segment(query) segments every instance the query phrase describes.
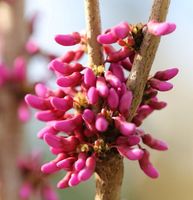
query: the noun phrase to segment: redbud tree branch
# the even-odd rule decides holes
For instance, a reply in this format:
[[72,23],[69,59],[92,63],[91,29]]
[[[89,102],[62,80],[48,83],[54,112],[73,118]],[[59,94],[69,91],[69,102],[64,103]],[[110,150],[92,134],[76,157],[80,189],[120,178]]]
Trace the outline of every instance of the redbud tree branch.
[[[132,90],[133,94],[133,99],[130,111],[130,113],[128,121],[131,121],[136,112],[136,111],[138,107],[141,102],[145,86],[153,63],[160,40],[160,37],[153,36],[153,35],[147,32],[146,33],[143,40],[139,53],[136,54],[132,68],[131,72],[129,75],[127,82],[127,87]],[[170,2],[170,0],[154,0],[154,1],[149,19],[150,20],[154,20],[160,22],[165,21],[167,14]]]
[[[0,177],[1,183],[0,189],[1,195],[0,199],[5,200],[20,200],[19,199],[20,175],[19,170],[17,166],[17,160],[19,152],[21,145],[22,136],[21,132],[22,132],[21,122],[19,122],[17,115],[18,102],[18,98],[7,85],[0,88]],[[24,9],[23,11],[24,4],[24,0],[16,0],[7,5],[7,10],[8,14],[4,18],[8,17],[8,21],[11,23],[7,26],[6,30],[2,30],[6,24],[0,24],[0,32],[2,35],[4,45],[0,56],[3,60],[6,65],[11,66],[15,58],[20,55],[21,51],[24,46],[26,37],[26,32],[24,24]]]
[[[130,74],[127,83],[127,87],[133,91],[133,100],[130,112],[130,120],[132,119],[141,101],[143,93],[147,80],[158,46],[160,39],[159,37],[156,37],[146,33],[143,40],[139,53],[135,57],[134,63]],[[98,161],[96,168],[96,193],[95,200],[120,200],[121,187],[123,175],[123,159],[118,155],[113,155],[106,158],[106,160]],[[99,4],[98,0],[85,0],[85,4],[86,24],[87,28],[88,48],[89,66],[98,65],[102,65],[103,61],[101,45],[96,42],[97,35],[99,35],[101,31],[100,19]],[[169,5],[170,0],[155,0],[151,11],[150,20],[164,21],[166,17]]]
[[[123,175],[123,158],[118,155],[114,155],[107,157],[107,159],[100,161],[97,162],[96,171],[96,191],[95,200],[119,200],[120,198],[120,193]],[[103,63],[103,57],[101,45],[97,42],[97,37],[101,32],[101,25],[99,5],[99,1],[97,0],[85,0],[85,9],[86,23],[87,33],[86,31],[88,43],[87,45],[88,51],[88,65],[92,67],[94,65],[102,65]]]
[[97,41],[97,37],[101,32],[101,21],[100,16],[99,1],[97,0],[84,0],[85,9],[86,25],[87,44],[88,56],[88,65],[90,66],[95,65],[99,65],[103,64],[103,57],[101,45]]

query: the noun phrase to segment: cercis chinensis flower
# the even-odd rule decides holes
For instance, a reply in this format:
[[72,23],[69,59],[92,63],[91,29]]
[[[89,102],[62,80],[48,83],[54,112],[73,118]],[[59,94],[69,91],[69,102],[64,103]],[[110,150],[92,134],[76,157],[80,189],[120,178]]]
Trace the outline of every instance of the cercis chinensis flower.
[[[35,88],[36,94],[34,95],[30,94],[26,96],[26,102],[33,107],[39,110],[36,114],[37,119],[46,122],[46,126],[38,133],[38,137],[44,140],[49,146],[51,152],[57,156],[55,159],[43,165],[41,170],[45,173],[53,173],[60,170],[66,170],[67,174],[58,184],[58,188],[65,188],[70,186],[74,186],[90,178],[95,170],[97,160],[104,159],[108,156],[119,153],[122,156],[132,160],[137,160],[143,172],[152,178],[158,178],[158,172],[151,163],[149,159],[149,152],[145,148],[146,145],[154,149],[163,151],[168,149],[166,143],[160,140],[156,139],[151,135],[146,133],[139,127],[145,118],[155,110],[159,110],[165,107],[166,103],[158,100],[157,95],[158,91],[166,91],[172,89],[172,84],[167,81],[174,77],[178,73],[178,69],[174,68],[158,72],[148,80],[143,96],[142,102],[138,108],[132,121],[128,123],[129,112],[133,97],[132,92],[126,86],[126,76],[132,68],[134,57],[140,47],[145,31],[158,36],[167,34],[175,30],[175,24],[165,22],[161,23],[152,21],[147,24],[131,25],[125,22],[121,23],[98,36],[97,41],[102,44],[106,61],[99,66],[84,66],[78,62],[87,51],[86,46],[86,36],[75,32],[68,35],[57,35],[55,39],[60,45],[67,46],[79,44],[78,50],[72,50],[67,52],[62,56],[53,60],[48,66],[56,75],[58,88],[55,92],[42,84],[37,84]],[[118,50],[111,44],[117,43],[120,47]]]
[[18,162],[18,166],[20,170],[22,177],[22,182],[19,193],[21,200],[27,200],[31,198],[32,197],[37,196],[41,197],[42,200],[58,200],[58,197],[56,193],[52,187],[49,181],[49,177],[41,172],[41,166],[42,154],[33,152],[33,153],[29,155],[24,159],[20,159]]

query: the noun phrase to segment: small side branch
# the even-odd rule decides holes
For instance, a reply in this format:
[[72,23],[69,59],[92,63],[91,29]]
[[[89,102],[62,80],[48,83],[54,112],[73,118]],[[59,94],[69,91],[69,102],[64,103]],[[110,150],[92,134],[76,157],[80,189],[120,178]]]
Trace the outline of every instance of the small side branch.
[[[135,57],[132,69],[127,81],[127,87],[131,89],[133,93],[133,99],[130,111],[130,115],[128,121],[131,121],[138,107],[141,102],[145,86],[155,57],[158,46],[159,46],[160,38],[152,35],[147,32],[145,35],[139,52]],[[155,20],[159,22],[165,21],[167,14],[170,2],[170,0],[154,0],[154,2],[149,20]]]

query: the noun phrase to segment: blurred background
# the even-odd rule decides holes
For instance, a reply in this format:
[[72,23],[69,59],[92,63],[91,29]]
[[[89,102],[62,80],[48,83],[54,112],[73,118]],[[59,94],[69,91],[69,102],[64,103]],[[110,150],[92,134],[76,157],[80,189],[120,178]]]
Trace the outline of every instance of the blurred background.
[[[185,1],[175,0],[171,4],[167,20],[177,24],[177,30],[171,35],[163,37],[153,65],[152,73],[158,70],[165,69],[172,67],[178,67],[180,71],[179,75],[173,81],[174,89],[170,92],[160,94],[160,100],[164,100],[168,103],[168,107],[161,111],[156,112],[144,122],[143,127],[145,131],[151,133],[157,137],[166,141],[169,145],[169,151],[164,153],[160,152],[151,151],[151,160],[159,171],[161,175],[159,179],[153,180],[144,175],[136,162],[125,161],[125,173],[122,191],[122,200],[193,200],[193,138],[193,108],[192,104],[193,100],[193,70],[192,65],[193,33],[193,26],[191,25],[193,20],[193,1],[189,0]],[[84,30],[85,26],[83,0],[59,0],[55,1],[49,0],[26,0],[25,11],[25,15],[30,18],[36,11],[38,14],[38,19],[36,23],[36,30],[32,37],[41,47],[47,51],[59,54],[65,52],[66,49],[56,44],[53,39],[56,34],[60,34],[70,33],[74,31]],[[147,22],[153,0],[100,0],[102,24],[103,29],[116,25],[121,21],[127,21],[130,23]],[[86,200],[94,199],[94,192],[95,188],[94,179],[75,187],[60,191],[61,199],[74,200]],[[34,148],[47,150],[47,154],[45,160],[50,160],[51,156],[47,148],[42,141],[37,139],[36,134],[43,125],[34,118],[25,126],[26,133],[25,140],[26,152]],[[41,79],[40,75],[47,71],[46,63],[40,59],[35,59],[31,62],[32,68],[29,72],[34,80]],[[61,178],[64,174],[60,174],[56,178],[55,182]]]

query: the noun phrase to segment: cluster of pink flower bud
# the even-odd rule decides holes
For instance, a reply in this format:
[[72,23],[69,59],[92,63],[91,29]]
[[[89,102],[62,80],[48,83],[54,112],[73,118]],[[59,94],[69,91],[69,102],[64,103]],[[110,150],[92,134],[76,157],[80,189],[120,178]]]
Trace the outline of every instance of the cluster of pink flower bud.
[[4,87],[6,87],[10,90],[12,94],[15,94],[15,96],[18,100],[19,105],[18,106],[18,118],[22,121],[27,121],[29,118],[29,110],[27,105],[23,99],[26,94],[27,93],[32,91],[32,85],[31,87],[27,84],[26,69],[26,60],[22,57],[17,57],[15,60],[12,68],[7,67],[5,64],[1,63],[0,66],[0,89]]
[[57,194],[52,187],[49,182],[48,176],[47,176],[41,172],[41,159],[42,155],[35,153],[36,154],[32,154],[27,157],[18,161],[18,166],[20,169],[22,177],[22,184],[19,193],[21,200],[25,200],[29,199],[35,195],[39,200],[40,196],[42,200],[58,200],[58,198]]
[[[74,186],[90,178],[94,171],[98,159],[105,159],[106,156],[118,153],[130,160],[137,160],[142,170],[149,176],[153,178],[158,178],[158,173],[149,160],[149,153],[142,145],[144,144],[156,150],[167,150],[167,145],[162,141],[154,138],[139,128],[143,120],[154,110],[158,110],[165,107],[167,103],[158,101],[157,95],[157,91],[165,91],[171,89],[171,84],[166,81],[174,77],[178,71],[176,68],[158,72],[153,77],[148,80],[146,88],[144,92],[143,99],[132,121],[128,123],[129,112],[133,96],[131,91],[126,87],[127,75],[132,67],[133,58],[137,52],[143,39],[143,35],[146,30],[157,35],[163,35],[170,32],[175,29],[174,24],[166,23],[148,23],[148,25],[141,25],[133,26],[124,22],[110,29],[103,34],[98,36],[97,41],[103,45],[104,51],[107,55],[105,62],[98,66],[92,66],[86,67],[78,63],[78,59],[87,51],[85,47],[86,41],[85,36],[81,36],[78,32],[67,35],[58,35],[55,39],[57,43],[66,46],[80,44],[77,51],[69,51],[63,56],[53,60],[49,65],[50,69],[55,72],[57,79],[56,83],[59,87],[55,92],[41,84],[37,84],[35,88],[36,95],[28,94],[25,99],[27,103],[34,108],[40,110],[35,116],[40,120],[46,122],[47,126],[38,133],[38,137],[44,140],[49,146],[51,152],[57,156],[55,159],[47,163],[42,166],[42,171],[49,174],[61,170],[66,170],[67,174],[58,184],[58,188],[65,188],[70,186]],[[121,49],[117,51],[110,44],[117,43],[121,45]],[[162,24],[168,24],[168,29]],[[110,62],[110,64],[105,63]]]

